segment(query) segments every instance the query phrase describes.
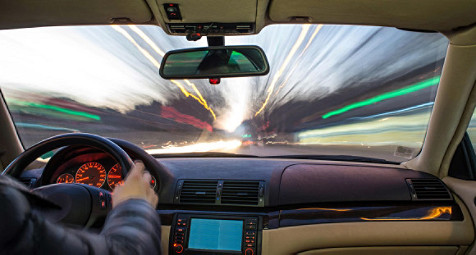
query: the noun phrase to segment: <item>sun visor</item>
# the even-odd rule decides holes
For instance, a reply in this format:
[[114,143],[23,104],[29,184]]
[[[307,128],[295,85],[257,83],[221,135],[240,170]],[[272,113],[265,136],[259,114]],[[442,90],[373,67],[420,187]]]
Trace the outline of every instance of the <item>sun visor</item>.
[[148,23],[152,20],[152,15],[149,7],[144,0],[86,0],[76,1],[54,0],[43,1],[33,0],[15,0],[13,1],[3,1],[0,5],[0,29],[11,28],[20,28],[44,26],[75,25],[89,25],[135,23],[135,24]]
[[390,0],[386,1],[374,0],[295,0],[291,1],[287,0],[272,0],[269,9],[269,17],[273,23],[303,23],[310,22],[314,23],[343,24],[375,25],[420,30],[447,31],[476,23],[475,7],[474,0],[463,0],[459,1],[449,0],[442,0],[438,1],[430,0]]

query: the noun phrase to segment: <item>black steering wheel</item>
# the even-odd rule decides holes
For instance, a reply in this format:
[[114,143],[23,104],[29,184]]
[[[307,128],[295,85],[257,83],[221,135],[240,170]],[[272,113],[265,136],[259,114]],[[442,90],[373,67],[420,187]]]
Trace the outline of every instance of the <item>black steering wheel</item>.
[[[95,226],[95,224],[105,218],[112,206],[110,193],[108,191],[88,185],[75,183],[73,184],[52,184],[39,187],[35,189],[29,196],[34,198],[34,209],[39,211],[47,218],[55,222],[61,222],[74,225],[88,227]],[[121,165],[123,179],[134,164],[131,158],[124,149],[143,161],[146,167],[157,180],[159,187],[172,175],[151,156],[144,151],[139,147],[128,142],[117,139],[108,139],[97,135],[82,133],[72,133],[52,137],[42,141],[28,149],[21,154],[7,166],[1,175],[8,175],[18,179],[29,164],[39,157],[46,153],[61,147],[79,145],[92,147],[108,153],[112,157]]]

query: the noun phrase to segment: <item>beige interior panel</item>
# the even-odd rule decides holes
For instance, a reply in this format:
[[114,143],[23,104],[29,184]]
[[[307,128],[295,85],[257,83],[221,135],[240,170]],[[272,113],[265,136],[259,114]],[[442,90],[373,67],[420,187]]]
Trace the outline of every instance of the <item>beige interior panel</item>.
[[383,254],[388,255],[399,255],[403,254],[408,255],[452,255],[457,254],[459,248],[456,246],[424,246],[420,247],[364,247],[342,248],[336,248],[315,250],[298,253],[300,255],[359,255],[363,254],[370,255],[379,255]]
[[[476,78],[476,42],[473,41],[473,45],[456,45],[452,43],[449,45],[438,90],[424,143],[420,155],[404,164],[407,168],[428,172],[442,178],[446,175],[448,166],[457,144],[461,139],[467,126],[474,107],[475,96],[472,92]],[[446,164],[442,161],[446,158]]]
[[295,254],[301,252],[327,248],[369,247],[378,246],[468,246],[474,241],[474,229],[472,221],[468,212],[464,206],[461,206],[464,217],[463,221],[442,222],[438,221],[417,222],[413,221],[375,222],[362,222],[306,225],[302,226],[288,227],[263,231],[262,248],[263,255]]
[[269,10],[269,17],[274,22],[287,22],[292,21],[291,17],[310,17],[311,22],[339,24],[360,24],[390,26],[405,28],[445,31],[458,27],[467,26],[476,23],[476,5],[474,0],[460,0],[456,2],[452,0],[441,0],[437,1],[431,0],[388,0],[384,1],[372,0],[361,0],[357,1],[353,0],[295,0],[291,1],[287,0],[272,0]]
[[[443,180],[448,187],[461,199],[466,206],[473,219],[476,219],[476,207],[475,203],[476,193],[476,181],[470,181],[449,177],[445,177]],[[471,250],[476,255],[476,247],[473,246]],[[473,222],[475,229],[476,227],[476,222]]]
[[259,33],[265,26],[267,18],[267,10],[269,5],[269,1],[271,0],[258,0],[257,6],[256,25],[255,30],[256,28],[256,33]]
[[165,254],[163,255],[169,254],[168,251],[169,241],[170,231],[171,227],[170,226],[166,226],[162,225],[161,230],[161,254]]
[[79,1],[61,0],[16,0],[8,1],[0,1],[0,29],[5,28],[31,27],[57,25],[76,25],[99,24],[109,24],[115,18],[127,18],[134,23],[146,23],[153,19],[149,7],[144,0],[116,0],[112,1],[104,0],[83,0]]
[[[164,0],[156,0],[163,18],[166,23],[195,23],[218,22],[224,23],[245,22],[255,23],[256,19],[257,0],[242,0],[238,1],[220,0],[196,0],[192,1],[186,0],[176,0],[172,1]],[[182,20],[168,20],[163,5],[165,3],[174,3],[179,4]]]

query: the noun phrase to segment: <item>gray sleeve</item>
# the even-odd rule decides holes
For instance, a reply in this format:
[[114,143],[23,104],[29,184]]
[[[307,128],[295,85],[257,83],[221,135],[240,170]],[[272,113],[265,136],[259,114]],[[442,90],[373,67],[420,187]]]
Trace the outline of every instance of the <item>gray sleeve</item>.
[[39,215],[33,213],[27,200],[21,192],[8,186],[0,185],[0,254],[76,254],[80,255],[87,254],[160,254],[160,234],[161,228],[160,219],[156,211],[145,200],[133,199],[123,202],[109,213],[103,231],[99,234],[68,228],[48,221]]

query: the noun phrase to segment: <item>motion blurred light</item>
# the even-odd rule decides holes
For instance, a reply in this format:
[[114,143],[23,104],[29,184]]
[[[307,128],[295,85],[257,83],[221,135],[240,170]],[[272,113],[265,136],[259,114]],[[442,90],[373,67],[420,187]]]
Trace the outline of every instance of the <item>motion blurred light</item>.
[[335,115],[338,115],[351,110],[357,108],[363,107],[369,105],[388,99],[408,94],[428,87],[437,85],[440,80],[440,75],[435,77],[431,78],[415,84],[393,91],[389,92],[370,98],[366,100],[354,103],[346,106],[337,110],[329,112],[323,115],[322,118],[325,119]]

